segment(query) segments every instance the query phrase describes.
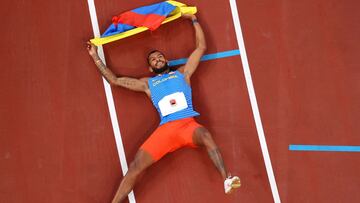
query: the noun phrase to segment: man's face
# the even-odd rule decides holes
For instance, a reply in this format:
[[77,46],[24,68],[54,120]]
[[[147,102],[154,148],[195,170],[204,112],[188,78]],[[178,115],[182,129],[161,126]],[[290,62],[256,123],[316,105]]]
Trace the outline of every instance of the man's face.
[[148,61],[151,69],[156,73],[161,73],[167,70],[168,70],[167,61],[163,54],[160,52],[159,51],[155,51],[155,52],[150,54],[148,58]]

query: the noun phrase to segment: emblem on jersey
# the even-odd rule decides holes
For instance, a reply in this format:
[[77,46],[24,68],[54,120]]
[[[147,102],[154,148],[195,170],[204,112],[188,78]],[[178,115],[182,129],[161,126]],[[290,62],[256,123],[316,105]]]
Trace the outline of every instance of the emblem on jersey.
[[177,105],[176,104],[176,100],[175,99],[171,99],[170,102],[171,106]]

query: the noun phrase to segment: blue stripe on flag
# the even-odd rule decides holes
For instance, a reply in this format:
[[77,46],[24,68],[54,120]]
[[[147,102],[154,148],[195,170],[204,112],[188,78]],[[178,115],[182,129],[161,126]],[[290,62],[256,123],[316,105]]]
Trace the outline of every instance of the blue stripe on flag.
[[173,11],[176,7],[166,2],[163,2],[159,3],[151,5],[138,8],[132,10],[132,12],[143,15],[154,14],[160,15],[162,16],[166,16]]
[[107,30],[103,33],[101,37],[105,37],[113,35],[127,31],[132,29],[136,27],[134,26],[129,25],[125,24],[122,24],[120,23],[116,25],[112,24],[109,26]]

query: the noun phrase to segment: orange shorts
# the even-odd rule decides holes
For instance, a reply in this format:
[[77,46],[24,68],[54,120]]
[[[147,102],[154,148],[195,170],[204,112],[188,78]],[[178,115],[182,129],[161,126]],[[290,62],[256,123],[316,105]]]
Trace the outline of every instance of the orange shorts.
[[189,147],[197,147],[193,141],[193,134],[196,128],[201,127],[201,125],[196,122],[194,118],[190,117],[192,118],[187,118],[169,122],[162,125],[157,128],[151,135],[142,145],[140,148],[141,149],[149,153],[156,162],[169,152],[172,152],[182,147],[188,146]]

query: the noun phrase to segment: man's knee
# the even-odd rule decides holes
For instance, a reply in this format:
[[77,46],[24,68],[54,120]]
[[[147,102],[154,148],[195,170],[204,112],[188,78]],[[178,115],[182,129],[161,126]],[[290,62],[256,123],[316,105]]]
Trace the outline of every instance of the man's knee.
[[142,172],[153,163],[153,161],[151,157],[145,152],[141,150],[136,154],[135,158],[131,163],[129,167],[129,172],[136,173],[134,174],[139,174]]
[[142,169],[138,160],[134,159],[136,160],[134,160],[130,163],[128,173],[136,174],[140,174],[142,170]]
[[195,136],[196,143],[199,143],[197,144],[208,146],[213,145],[215,144],[212,137],[211,133],[205,128],[203,127],[199,127],[201,128],[196,129]]

